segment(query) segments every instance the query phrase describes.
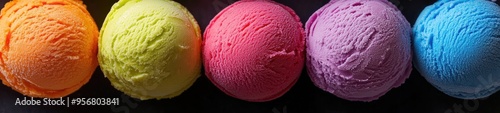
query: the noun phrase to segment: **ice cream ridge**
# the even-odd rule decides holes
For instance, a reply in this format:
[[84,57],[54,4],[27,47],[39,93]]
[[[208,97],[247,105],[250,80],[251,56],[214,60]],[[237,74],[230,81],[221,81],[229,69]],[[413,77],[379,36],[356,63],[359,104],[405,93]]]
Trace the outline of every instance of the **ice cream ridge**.
[[315,85],[321,89],[346,100],[367,102],[375,100],[382,96],[391,89],[400,86],[409,76],[412,69],[411,57],[411,28],[409,23],[395,6],[386,0],[332,0],[313,14],[306,23],[306,65],[309,76]]
[[94,21],[82,1],[78,0],[14,0],[7,3],[0,13],[0,77],[2,83],[10,87],[16,91],[24,95],[33,97],[56,98],[66,96],[74,92],[89,81],[98,64],[97,59],[97,49],[98,29]]
[[204,32],[203,49],[203,58],[206,76],[222,91],[228,95],[243,100],[253,102],[261,102],[273,100],[281,96],[289,90],[296,82],[300,74],[304,64],[304,43],[305,34],[299,18],[292,9],[288,7],[270,0],[241,0],[230,5],[217,14],[211,21]]
[[500,7],[493,2],[486,0],[440,0],[424,9],[419,16],[413,28],[413,35],[414,61],[415,67],[425,79],[439,90],[450,96],[463,99],[473,99],[484,98],[496,92],[500,89]]
[[132,97],[143,100],[150,99],[155,99],[172,98],[179,95],[190,87],[201,74],[201,34],[199,25],[187,9],[180,4],[170,0],[121,0],[113,5],[104,22],[98,43],[99,47],[98,59],[101,69],[114,87],[119,90]]

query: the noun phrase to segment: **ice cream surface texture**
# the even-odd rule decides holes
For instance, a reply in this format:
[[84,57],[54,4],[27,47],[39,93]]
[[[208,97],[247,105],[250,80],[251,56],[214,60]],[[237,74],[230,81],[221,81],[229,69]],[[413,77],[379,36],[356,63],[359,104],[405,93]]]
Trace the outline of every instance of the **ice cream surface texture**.
[[253,102],[260,102],[273,100],[281,96],[291,88],[297,80],[303,67],[304,61],[304,33],[300,20],[293,10],[286,6],[269,0],[241,0],[227,7],[217,14],[207,27],[204,34],[203,51],[203,57],[206,75],[217,87],[228,95],[240,99]]
[[97,66],[97,46],[98,30],[94,21],[82,1],[76,0],[14,0],[7,3],[0,13],[0,78],[4,84],[25,95],[33,97],[41,97],[54,98],[66,96],[74,92],[88,82]]
[[410,43],[411,29],[410,24],[396,7],[386,0],[332,0],[313,14],[306,23],[306,65],[310,78],[316,86],[341,98],[353,101],[372,101],[377,99],[393,88],[400,86],[409,76],[412,69],[411,60],[411,47]]
[[179,95],[190,87],[200,75],[201,71],[201,34],[200,29],[196,21],[187,9],[180,4],[169,0],[121,0],[114,4],[111,10],[107,16],[101,30],[101,36],[99,40],[99,52],[98,57],[101,68],[105,75],[111,82],[114,87],[119,90],[132,97],[143,100],[157,98],[155,99],[171,98]]
[[496,4],[490,1],[484,0],[442,0],[428,6],[422,11],[415,24],[413,30],[414,37],[413,42],[415,67],[429,82],[444,93],[457,98],[470,99],[484,98],[494,93],[500,89],[500,7]]

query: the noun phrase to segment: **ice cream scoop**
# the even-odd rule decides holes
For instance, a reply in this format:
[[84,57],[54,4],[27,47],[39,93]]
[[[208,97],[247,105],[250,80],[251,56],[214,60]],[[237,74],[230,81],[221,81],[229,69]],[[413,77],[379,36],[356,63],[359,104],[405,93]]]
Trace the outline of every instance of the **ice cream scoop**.
[[151,99],[173,98],[189,88],[200,75],[201,71],[201,36],[200,29],[196,21],[187,9],[180,4],[170,0],[121,0],[114,4],[106,18],[100,33],[98,58],[100,66],[104,74],[115,88],[134,98],[138,98],[142,100]]
[[54,98],[66,96],[74,92],[89,81],[97,65],[97,46],[98,30],[95,23],[82,1],[76,0],[14,0],[7,3],[1,11],[0,16],[0,78],[4,84],[25,95],[33,97],[43,97]]
[[333,94],[341,98],[353,101],[372,101],[377,99],[393,88],[400,86],[409,76],[412,69],[411,56],[411,47],[410,43],[411,29],[410,24],[396,7],[386,0],[332,0],[313,14],[306,23],[306,64],[308,73],[311,79],[316,86],[323,90]]
[[500,90],[500,7],[496,4],[490,1],[484,0],[441,0],[427,7],[422,11],[415,24],[413,30],[413,35],[414,63],[416,68],[427,81],[446,94],[457,98],[470,99],[484,98]]
[[303,67],[304,59],[304,32],[299,18],[291,8],[269,0],[243,0],[234,3],[224,9],[215,16],[207,27],[204,34],[203,51],[203,58],[206,76],[222,91],[231,96],[240,99],[253,102],[260,102],[273,100],[281,96],[291,88],[297,80]]

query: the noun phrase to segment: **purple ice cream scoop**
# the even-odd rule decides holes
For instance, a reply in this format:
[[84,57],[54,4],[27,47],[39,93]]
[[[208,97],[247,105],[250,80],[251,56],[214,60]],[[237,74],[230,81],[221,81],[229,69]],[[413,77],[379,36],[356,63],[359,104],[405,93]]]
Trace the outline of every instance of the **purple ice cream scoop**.
[[311,79],[316,86],[341,98],[353,101],[372,101],[377,99],[386,93],[392,88],[400,86],[409,76],[412,69],[411,59],[412,59],[410,42],[411,28],[409,23],[395,6],[386,0],[333,0],[312,14],[306,24],[306,30],[307,34],[306,41],[307,60],[306,62],[308,73]]

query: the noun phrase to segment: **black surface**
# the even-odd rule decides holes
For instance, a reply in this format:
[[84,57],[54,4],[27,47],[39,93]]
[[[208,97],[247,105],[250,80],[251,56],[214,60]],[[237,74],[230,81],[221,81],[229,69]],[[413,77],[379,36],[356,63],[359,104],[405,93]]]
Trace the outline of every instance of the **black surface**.
[[[262,102],[258,103],[239,100],[226,95],[219,90],[203,75],[197,80],[193,86],[181,95],[172,99],[139,101],[129,97],[118,91],[112,87],[99,68],[98,68],[89,82],[76,92],[68,96],[71,98],[81,97],[92,98],[103,97],[120,98],[120,105],[114,106],[14,106],[15,100],[24,96],[3,85],[0,85],[0,112],[5,113],[56,113],[79,112],[85,113],[94,112],[137,113],[500,113],[500,93],[495,94],[486,99],[470,100],[457,99],[446,95],[437,90],[433,87],[414,69],[409,79],[400,87],[393,89],[376,101],[370,102],[353,102],[341,99],[333,95],[316,88],[312,83],[304,70],[298,81],[289,92],[280,98],[269,102]],[[176,0],[188,8],[195,17],[203,30],[219,10],[237,0]],[[330,0],[275,0],[278,2],[288,6],[295,10],[297,14],[301,17],[301,21],[305,22],[312,13]],[[421,11],[425,6],[431,4],[436,1],[430,0],[389,0],[402,9],[403,13],[410,23],[413,24]],[[83,0],[99,27],[100,27],[111,5],[118,0]],[[6,0],[0,0],[0,9],[6,2]]]

